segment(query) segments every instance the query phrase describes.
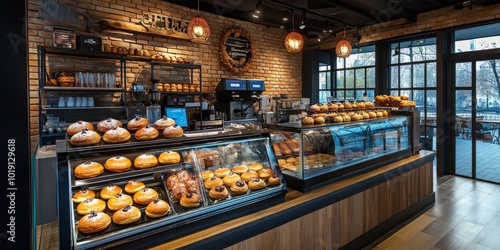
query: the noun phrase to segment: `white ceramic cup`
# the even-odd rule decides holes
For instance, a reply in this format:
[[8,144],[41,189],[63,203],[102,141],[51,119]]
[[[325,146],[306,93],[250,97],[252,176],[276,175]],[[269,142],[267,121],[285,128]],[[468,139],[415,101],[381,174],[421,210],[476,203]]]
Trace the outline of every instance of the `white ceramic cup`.
[[87,105],[90,107],[94,107],[94,98],[91,96],[87,98],[88,100],[87,101]]
[[66,106],[68,107],[74,107],[75,105],[75,101],[74,97],[70,96],[68,97],[67,98]]
[[58,103],[58,107],[66,107],[66,102],[64,96],[60,96],[59,99]]
[[77,107],[81,107],[82,105],[82,97],[76,97],[76,102],[75,106]]
[[81,106],[83,107],[87,107],[88,106],[87,97],[82,97],[81,100]]

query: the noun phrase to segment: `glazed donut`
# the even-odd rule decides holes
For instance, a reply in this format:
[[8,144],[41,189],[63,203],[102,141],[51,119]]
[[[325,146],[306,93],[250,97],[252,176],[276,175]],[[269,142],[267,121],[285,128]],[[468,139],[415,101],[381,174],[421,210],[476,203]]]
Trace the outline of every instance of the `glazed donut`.
[[223,180],[220,178],[215,176],[205,180],[204,182],[204,186],[209,190],[216,186],[220,186],[223,185]]
[[249,170],[248,171],[244,173],[241,175],[241,179],[246,182],[248,182],[255,178],[258,178],[259,177],[257,172]]
[[136,131],[135,135],[134,135],[137,140],[152,140],[157,138],[159,134],[159,131],[155,128],[148,125]]
[[180,205],[183,207],[188,208],[192,208],[200,206],[201,202],[201,197],[199,194],[193,193],[189,193],[182,195],[182,197],[180,199]]
[[141,218],[141,214],[140,210],[136,207],[135,206],[127,205],[113,214],[113,222],[119,225],[123,225],[130,224],[137,221]]
[[107,143],[120,143],[128,141],[130,139],[131,135],[127,130],[121,127],[115,127],[105,132],[103,136],[103,140]]
[[72,199],[72,201],[76,203],[80,203],[84,201],[85,199],[90,198],[95,198],[95,192],[91,190],[85,188],[79,191],[74,193]]
[[109,185],[103,188],[100,192],[100,198],[105,200],[109,199],[118,194],[122,192],[122,188],[113,184],[109,184]]
[[274,171],[270,168],[263,168],[262,170],[258,171],[258,177],[265,180],[271,177],[274,173]]
[[177,125],[172,125],[174,126],[170,126],[164,129],[162,133],[164,137],[169,138],[171,138],[182,137],[184,133],[183,128]]
[[77,133],[71,136],[70,141],[71,144],[77,146],[83,146],[94,145],[99,143],[101,139],[100,135],[96,132],[85,128],[84,129]]
[[223,178],[231,172],[231,169],[230,169],[226,167],[221,167],[217,168],[214,172],[214,174],[216,177]]
[[159,163],[164,164],[175,164],[180,162],[181,161],[180,154],[174,151],[168,151],[161,153],[158,158]]
[[222,178],[224,185],[229,187],[235,182],[241,180],[241,179],[240,175],[236,174],[232,172]]
[[153,125],[156,129],[161,131],[168,127],[176,125],[175,120],[171,119],[173,118],[168,118],[165,116],[163,116],[163,117],[156,121],[155,121]]
[[140,181],[131,180],[126,184],[124,188],[125,192],[129,193],[130,194],[134,194],[139,191],[140,191],[146,187],[144,183]]
[[105,213],[101,212],[91,211],[90,213],[82,217],[78,222],[77,227],[79,232],[87,234],[99,232],[104,230],[109,226],[111,222],[111,218]]
[[80,178],[90,178],[98,176],[104,172],[104,167],[99,163],[91,161],[87,161],[85,162],[80,164],[74,169],[74,173],[75,177]]
[[254,162],[256,163],[251,163],[249,166],[249,170],[255,171],[257,172],[263,169],[263,165],[262,163]]
[[97,130],[100,132],[104,133],[109,130],[114,128],[115,127],[122,127],[123,125],[121,121],[112,118],[108,118],[108,119],[100,121],[97,125]]
[[136,157],[134,160],[134,167],[140,169],[154,167],[158,165],[158,159],[152,154],[146,153]]
[[92,123],[80,120],[76,122],[71,124],[67,127],[66,131],[69,136],[73,136],[75,134],[80,132],[84,129],[86,129],[90,131],[94,131],[94,127]]
[[129,196],[129,195],[121,193],[120,193],[115,196],[111,198],[107,201],[108,208],[113,211],[119,210],[120,209],[128,205],[133,205],[133,202],[132,197]]
[[240,175],[247,171],[249,168],[245,165],[237,165],[233,167],[232,166],[231,171],[234,173]]
[[233,193],[237,195],[242,194],[243,194],[247,193],[248,189],[248,185],[243,181],[241,180],[236,182],[232,185],[231,185],[230,189],[232,192]]
[[223,186],[216,186],[210,190],[209,193],[209,197],[214,200],[219,200],[226,199],[228,196],[228,189]]
[[264,188],[266,185],[264,181],[262,179],[258,178],[255,178],[248,182],[248,187],[252,190],[256,190]]
[[118,156],[110,158],[105,162],[104,166],[106,169],[107,170],[113,172],[124,172],[130,169],[131,165],[132,165],[131,161],[127,158],[122,156]]
[[81,215],[85,215],[90,213],[91,211],[100,212],[104,211],[106,204],[103,200],[95,198],[87,198],[77,206],[77,213]]
[[281,180],[279,176],[275,175],[274,175],[270,177],[266,180],[268,181],[270,185],[276,186],[281,184]]
[[149,188],[145,187],[147,188],[144,188],[140,191],[136,192],[133,197],[134,202],[135,202],[138,204],[144,205],[148,204],[152,201],[159,197],[158,193],[153,189]]
[[156,218],[164,216],[168,214],[170,210],[170,205],[165,201],[158,198],[148,204],[145,210],[145,212],[147,216],[152,218]]
[[144,118],[140,116],[136,116],[134,119],[130,120],[127,124],[127,129],[132,131],[136,131],[142,128],[147,126],[149,123],[148,119]]

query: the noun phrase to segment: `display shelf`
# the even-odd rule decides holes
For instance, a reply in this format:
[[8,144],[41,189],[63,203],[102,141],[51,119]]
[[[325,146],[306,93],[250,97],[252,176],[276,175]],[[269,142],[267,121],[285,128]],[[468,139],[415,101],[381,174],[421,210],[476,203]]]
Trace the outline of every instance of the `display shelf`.
[[125,106],[106,106],[102,107],[96,106],[91,107],[87,106],[88,107],[42,107],[42,109],[47,110],[79,110],[98,109],[124,109],[127,107]]
[[123,54],[114,53],[97,51],[86,50],[76,49],[67,48],[63,48],[44,46],[40,46],[39,48],[46,54],[61,55],[65,55],[83,57],[101,58],[104,59],[114,59],[118,60],[122,58]]
[[43,90],[47,91],[62,92],[110,92],[122,92],[125,90],[122,88],[98,88],[78,87],[65,87],[49,86],[45,86],[44,85]]

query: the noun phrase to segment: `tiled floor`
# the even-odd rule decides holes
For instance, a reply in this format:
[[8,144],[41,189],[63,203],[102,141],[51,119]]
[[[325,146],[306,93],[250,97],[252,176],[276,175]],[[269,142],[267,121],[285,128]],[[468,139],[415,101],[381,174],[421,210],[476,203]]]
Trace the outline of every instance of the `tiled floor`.
[[[476,140],[476,178],[500,183],[500,145],[498,144]],[[472,140],[462,139],[458,137],[456,141],[456,173],[462,175],[470,177],[472,172],[471,165],[472,167]]]

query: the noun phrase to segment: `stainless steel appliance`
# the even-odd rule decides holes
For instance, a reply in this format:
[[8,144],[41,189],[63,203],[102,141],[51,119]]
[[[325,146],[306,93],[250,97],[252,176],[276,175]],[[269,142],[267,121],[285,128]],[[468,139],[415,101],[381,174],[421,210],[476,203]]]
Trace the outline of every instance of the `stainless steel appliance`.
[[216,88],[216,98],[217,102],[214,109],[219,112],[225,112],[227,120],[233,120],[252,119],[259,116],[259,113],[254,114],[254,106],[257,102],[260,106],[260,102],[259,96],[265,89],[265,85],[263,80],[251,79],[225,79],[227,78],[221,80]]

